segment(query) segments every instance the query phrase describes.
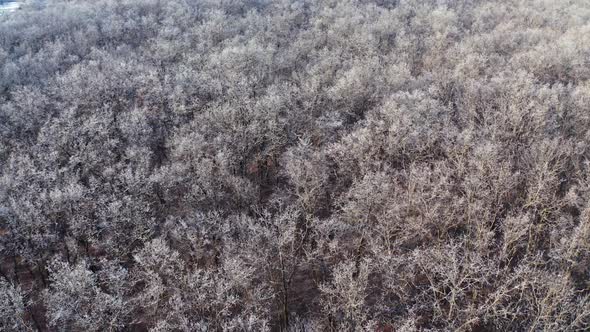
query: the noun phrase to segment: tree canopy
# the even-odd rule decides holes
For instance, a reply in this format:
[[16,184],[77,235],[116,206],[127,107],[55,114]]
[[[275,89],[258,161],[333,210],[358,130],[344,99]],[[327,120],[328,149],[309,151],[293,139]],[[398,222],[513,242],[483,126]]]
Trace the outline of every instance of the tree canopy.
[[48,0],[25,2],[20,10],[0,17],[0,331],[585,331],[590,325],[590,1],[578,0]]

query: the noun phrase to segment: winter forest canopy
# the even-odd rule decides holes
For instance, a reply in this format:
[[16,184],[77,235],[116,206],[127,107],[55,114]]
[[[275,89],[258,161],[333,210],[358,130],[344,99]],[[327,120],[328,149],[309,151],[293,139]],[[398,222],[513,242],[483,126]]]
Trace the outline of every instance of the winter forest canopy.
[[590,1],[580,0],[49,0],[24,2],[20,10],[0,16],[0,331],[587,331],[590,325]]

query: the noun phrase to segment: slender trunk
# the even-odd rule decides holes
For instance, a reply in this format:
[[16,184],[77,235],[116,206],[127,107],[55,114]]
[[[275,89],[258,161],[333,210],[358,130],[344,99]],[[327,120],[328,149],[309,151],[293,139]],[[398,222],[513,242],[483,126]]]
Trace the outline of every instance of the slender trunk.
[[88,258],[90,258],[89,243],[89,241],[88,240],[84,240],[84,246],[87,259]]
[[14,275],[14,279],[16,283],[20,283],[19,279],[18,270],[18,264],[16,255],[14,255],[12,256],[13,260]]
[[281,253],[279,253],[279,259],[281,271],[281,280],[283,296],[282,303],[283,301],[283,321],[285,330],[288,328],[289,324],[289,320],[288,313],[289,315],[288,303],[288,288],[287,281],[285,273],[285,268],[283,258]]
[[48,285],[48,282],[44,273],[43,268],[44,264],[40,265],[42,266],[37,266],[38,271],[39,269],[39,274],[44,287],[45,289]]
[[32,320],[37,331],[42,331],[42,329],[34,313],[31,310],[30,314],[31,316],[31,320]]
[[1,268],[0,271],[0,276],[4,277],[6,280],[7,281],[9,281],[10,280],[7,274],[5,273],[4,272]]
[[65,236],[63,239],[64,250],[65,248],[66,259],[69,265],[70,264],[72,263],[70,259],[70,253]]
[[288,301],[288,294],[286,288],[284,288],[283,291],[283,312],[285,329],[286,331],[289,325],[289,320]]

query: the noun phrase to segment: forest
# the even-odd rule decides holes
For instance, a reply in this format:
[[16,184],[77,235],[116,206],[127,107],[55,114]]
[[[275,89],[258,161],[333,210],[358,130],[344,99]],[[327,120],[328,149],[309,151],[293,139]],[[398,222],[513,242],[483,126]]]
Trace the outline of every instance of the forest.
[[387,332],[436,331],[588,331],[590,327],[590,0],[28,0],[16,11],[0,16],[0,331],[364,331]]

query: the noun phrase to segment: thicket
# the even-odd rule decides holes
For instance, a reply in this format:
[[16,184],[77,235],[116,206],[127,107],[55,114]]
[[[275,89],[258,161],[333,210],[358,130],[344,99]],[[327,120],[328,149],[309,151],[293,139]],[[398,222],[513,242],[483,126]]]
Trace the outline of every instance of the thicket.
[[583,0],[113,0],[51,0],[26,3],[21,10],[0,17],[0,331],[102,331],[588,331],[590,319],[590,2]]

